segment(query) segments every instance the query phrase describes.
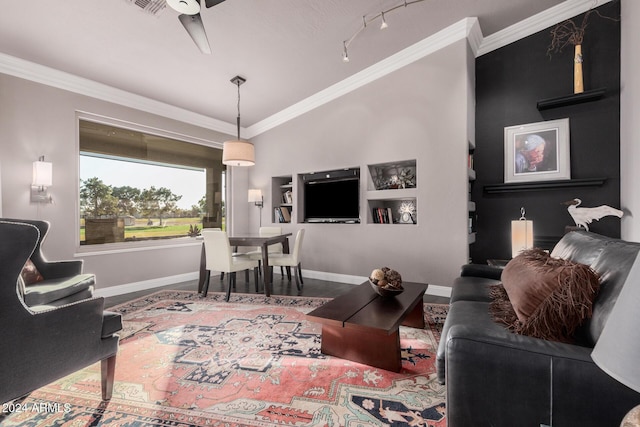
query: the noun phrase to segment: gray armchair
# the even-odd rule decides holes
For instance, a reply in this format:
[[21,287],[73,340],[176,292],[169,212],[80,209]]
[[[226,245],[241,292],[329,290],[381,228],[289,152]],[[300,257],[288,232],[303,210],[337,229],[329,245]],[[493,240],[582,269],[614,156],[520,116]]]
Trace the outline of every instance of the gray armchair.
[[57,261],[48,261],[42,252],[41,246],[47,235],[50,225],[48,221],[0,218],[0,221],[17,222],[31,224],[39,230],[39,238],[30,259],[38,272],[41,276],[42,280],[32,284],[26,283],[22,290],[25,303],[29,306],[44,305],[51,305],[58,306],[92,297],[95,283],[95,274],[82,274],[83,260]]
[[0,353],[0,402],[4,403],[20,397],[69,374],[100,361],[102,372],[102,397],[105,401],[111,398],[119,338],[117,334],[122,328],[121,315],[114,313],[104,312],[104,298],[90,298],[58,306],[27,306],[20,292],[19,277],[24,265],[33,253],[39,249],[40,231],[35,225],[17,220],[0,220],[0,331],[4,344]]

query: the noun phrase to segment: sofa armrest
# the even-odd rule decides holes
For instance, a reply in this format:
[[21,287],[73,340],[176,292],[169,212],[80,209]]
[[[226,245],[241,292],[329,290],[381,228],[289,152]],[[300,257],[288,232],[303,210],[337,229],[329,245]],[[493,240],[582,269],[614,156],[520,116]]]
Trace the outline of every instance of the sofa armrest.
[[478,426],[504,426],[525,425],[570,425],[591,426],[618,425],[628,410],[640,402],[640,395],[614,380],[598,368],[590,358],[591,348],[549,341],[518,335],[497,328],[485,329],[482,324],[458,324],[451,327],[446,338],[446,373],[448,425],[454,427],[471,425]]
[[461,267],[461,271],[460,276],[464,277],[466,276],[470,276],[487,278],[491,279],[500,280],[503,268],[495,266],[480,264],[466,264]]

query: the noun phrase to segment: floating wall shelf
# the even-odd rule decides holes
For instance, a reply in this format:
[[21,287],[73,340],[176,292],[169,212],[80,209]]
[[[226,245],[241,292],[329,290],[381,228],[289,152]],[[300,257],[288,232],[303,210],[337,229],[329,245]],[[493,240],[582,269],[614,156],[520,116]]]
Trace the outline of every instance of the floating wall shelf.
[[606,92],[606,88],[601,88],[581,93],[541,100],[537,102],[537,110],[543,110],[588,102],[595,101],[602,98]]
[[591,178],[589,179],[578,179],[555,181],[526,182],[520,183],[508,183],[488,185],[484,185],[484,192],[488,194],[507,193],[515,192],[534,191],[579,187],[602,186],[605,182],[607,178]]

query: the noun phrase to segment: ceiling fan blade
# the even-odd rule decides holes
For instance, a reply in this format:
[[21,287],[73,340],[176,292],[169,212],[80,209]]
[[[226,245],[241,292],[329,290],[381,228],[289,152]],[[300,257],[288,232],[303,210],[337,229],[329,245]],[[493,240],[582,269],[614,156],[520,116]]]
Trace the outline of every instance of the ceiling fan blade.
[[217,5],[221,3],[226,0],[205,0],[205,4],[207,8],[210,8]]
[[178,16],[180,21],[195,43],[202,53],[211,54],[211,51],[202,20],[200,14],[190,15],[182,14]]

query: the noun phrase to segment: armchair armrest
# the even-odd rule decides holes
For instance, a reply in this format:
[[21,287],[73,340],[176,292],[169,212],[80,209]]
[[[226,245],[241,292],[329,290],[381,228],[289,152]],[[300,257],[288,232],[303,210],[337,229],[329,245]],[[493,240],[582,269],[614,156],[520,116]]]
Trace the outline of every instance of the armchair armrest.
[[487,278],[491,279],[500,280],[503,269],[500,267],[488,265],[480,264],[466,264],[461,267],[461,271],[460,276],[464,277],[466,276],[470,276]]
[[49,262],[51,261],[37,260],[34,256],[33,260],[36,267],[45,279],[51,279],[74,276],[82,273],[83,267],[83,260],[77,260],[57,261]]

